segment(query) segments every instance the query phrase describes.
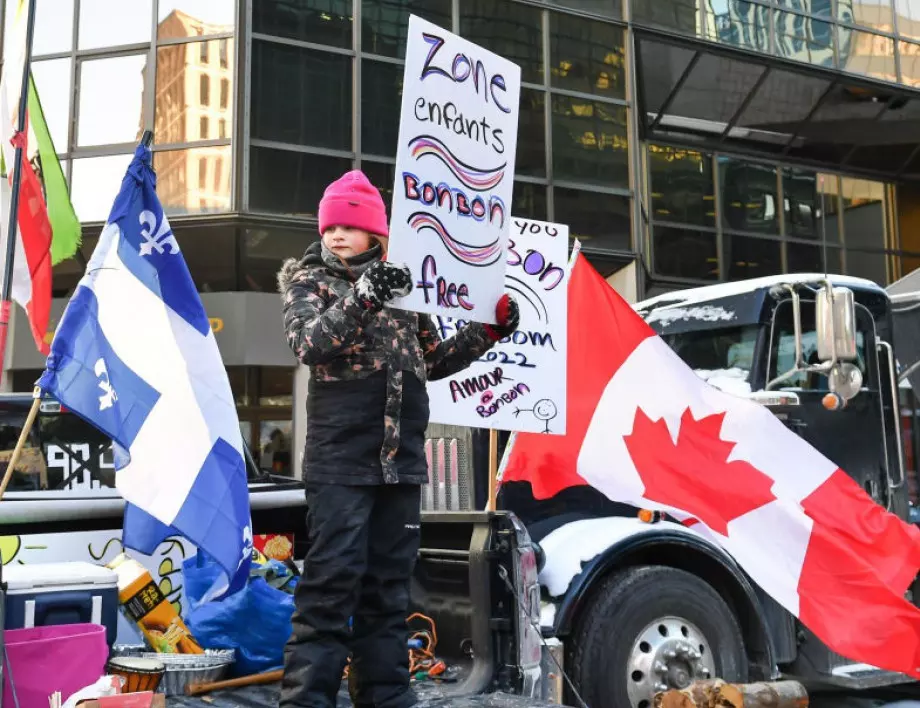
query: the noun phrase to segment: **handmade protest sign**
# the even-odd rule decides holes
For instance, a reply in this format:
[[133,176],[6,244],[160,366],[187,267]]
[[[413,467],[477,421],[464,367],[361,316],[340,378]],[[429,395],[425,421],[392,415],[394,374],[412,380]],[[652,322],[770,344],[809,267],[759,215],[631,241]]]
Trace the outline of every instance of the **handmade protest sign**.
[[[517,300],[521,313],[519,328],[512,336],[504,339],[482,358],[457,375],[428,383],[431,422],[513,431],[565,434],[566,426],[568,235],[568,226],[512,217],[511,232],[506,251],[507,270],[504,286]],[[467,324],[464,320],[436,316],[435,320],[443,339],[450,336]]]
[[414,287],[410,294],[393,302],[393,307],[489,323],[495,323],[495,304],[502,293],[505,268],[503,256],[509,231],[520,93],[520,68],[511,62],[414,15],[409,21],[391,221],[388,260],[406,264],[412,271]]

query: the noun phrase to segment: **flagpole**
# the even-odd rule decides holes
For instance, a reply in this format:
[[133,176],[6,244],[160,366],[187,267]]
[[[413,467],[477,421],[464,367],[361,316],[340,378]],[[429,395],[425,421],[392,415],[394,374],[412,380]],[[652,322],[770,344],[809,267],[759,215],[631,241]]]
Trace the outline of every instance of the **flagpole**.
[[495,429],[490,429],[489,434],[489,483],[488,487],[489,491],[486,511],[495,511],[497,502],[497,482],[498,460],[498,431]]
[[31,59],[34,30],[36,0],[27,0],[28,9],[27,14],[26,41],[18,114],[17,130],[13,137],[15,149],[6,249],[2,290],[0,297],[0,378],[3,373],[11,309],[11,299],[14,259],[16,250],[19,198],[22,175],[22,159],[25,137]]

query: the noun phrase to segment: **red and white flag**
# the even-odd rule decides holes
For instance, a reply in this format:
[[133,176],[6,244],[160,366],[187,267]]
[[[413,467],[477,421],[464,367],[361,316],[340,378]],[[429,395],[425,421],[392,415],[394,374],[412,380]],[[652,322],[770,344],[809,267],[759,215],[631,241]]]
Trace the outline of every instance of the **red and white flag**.
[[569,282],[568,377],[568,420],[566,436],[518,434],[506,458],[501,481],[530,482],[535,498],[546,499],[571,486],[590,485],[615,501],[669,512],[679,519],[695,518],[710,532],[705,535],[723,547],[763,589],[836,652],[852,660],[920,678],[920,611],[902,597],[920,567],[920,531],[879,507],[845,472],[788,429],[762,405],[717,390],[700,379],[602,278],[582,256],[578,257]]

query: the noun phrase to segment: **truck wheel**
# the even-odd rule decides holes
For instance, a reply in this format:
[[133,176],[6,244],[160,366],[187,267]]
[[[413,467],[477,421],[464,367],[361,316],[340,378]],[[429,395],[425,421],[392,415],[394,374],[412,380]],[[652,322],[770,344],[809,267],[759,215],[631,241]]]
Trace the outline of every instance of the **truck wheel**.
[[[652,708],[655,693],[671,688],[684,688],[694,680],[715,677],[737,682],[747,680],[747,662],[740,628],[730,608],[715,590],[703,580],[685,571],[663,566],[639,566],[615,573],[604,580],[587,605],[569,639],[567,664],[571,667],[571,678],[588,706],[616,706],[620,708]],[[573,696],[568,696],[569,705],[579,705]]]

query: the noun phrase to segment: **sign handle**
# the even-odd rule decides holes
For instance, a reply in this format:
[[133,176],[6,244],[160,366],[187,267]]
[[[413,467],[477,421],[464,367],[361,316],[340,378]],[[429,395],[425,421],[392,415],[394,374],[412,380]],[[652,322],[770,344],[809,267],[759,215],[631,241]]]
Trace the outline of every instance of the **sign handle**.
[[0,500],[1,500],[10,481],[15,467],[19,460],[23,448],[33,425],[41,403],[41,391],[36,388],[33,403],[22,429],[14,451],[10,459],[4,476],[0,485]]
[[486,511],[496,511],[497,485],[498,457],[498,431],[494,429],[490,429],[489,434],[489,494]]

